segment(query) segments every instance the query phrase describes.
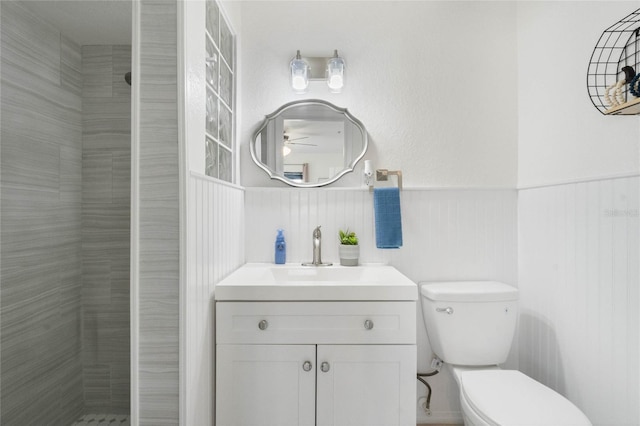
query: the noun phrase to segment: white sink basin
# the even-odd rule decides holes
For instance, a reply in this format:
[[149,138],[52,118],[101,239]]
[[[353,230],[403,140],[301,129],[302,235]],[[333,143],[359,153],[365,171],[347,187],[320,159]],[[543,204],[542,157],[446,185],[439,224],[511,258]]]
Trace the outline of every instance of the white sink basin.
[[362,282],[365,275],[365,271],[370,271],[372,268],[360,267],[329,267],[325,266],[321,267],[286,266],[282,267],[272,267],[268,269],[268,273],[271,273],[275,282],[282,283],[305,281],[321,282],[328,283],[343,283]]
[[350,267],[334,266],[312,267],[293,265],[279,265],[256,263],[250,263],[241,267],[225,279],[216,285],[215,294],[216,300],[362,300],[417,300],[417,285],[391,266],[379,265]]

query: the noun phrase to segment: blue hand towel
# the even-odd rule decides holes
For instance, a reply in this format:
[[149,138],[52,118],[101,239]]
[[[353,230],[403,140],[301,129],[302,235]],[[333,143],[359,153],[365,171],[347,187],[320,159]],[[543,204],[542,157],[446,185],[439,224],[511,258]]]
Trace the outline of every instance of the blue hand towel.
[[402,230],[399,189],[395,187],[374,188],[374,210],[375,216],[376,246],[381,249],[396,248],[401,247],[403,243],[402,236]]

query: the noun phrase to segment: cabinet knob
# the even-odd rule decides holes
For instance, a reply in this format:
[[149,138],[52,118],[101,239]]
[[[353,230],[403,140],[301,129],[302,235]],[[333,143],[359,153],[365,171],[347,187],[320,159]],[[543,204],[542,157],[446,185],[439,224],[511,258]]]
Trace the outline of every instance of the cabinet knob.
[[364,326],[366,330],[370,330],[374,328],[374,322],[372,320],[366,319],[364,323]]
[[328,372],[330,370],[330,366],[328,362],[323,362],[321,365],[321,371],[324,372]]
[[258,325],[259,329],[262,330],[266,330],[268,328],[268,324],[269,325],[267,320],[261,320]]
[[312,368],[312,363],[309,361],[305,361],[303,364],[303,369],[305,372],[309,372]]

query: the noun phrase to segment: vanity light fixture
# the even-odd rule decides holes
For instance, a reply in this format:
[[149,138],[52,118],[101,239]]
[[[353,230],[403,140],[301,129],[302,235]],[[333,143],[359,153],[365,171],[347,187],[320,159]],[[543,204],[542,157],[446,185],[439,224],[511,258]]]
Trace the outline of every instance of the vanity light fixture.
[[296,93],[305,93],[307,89],[309,84],[310,70],[309,64],[301,57],[299,49],[295,56],[292,60],[290,64],[290,80],[291,86]]
[[335,49],[333,57],[302,57],[298,49],[296,55],[290,62],[290,83],[292,88],[296,93],[301,94],[306,92],[310,81],[326,81],[328,88],[331,93],[340,93],[344,85],[345,60],[338,55],[338,53]]
[[343,59],[338,56],[337,50],[334,50],[334,56],[328,60],[327,65],[327,84],[331,93],[340,93],[344,85],[344,74],[345,64]]

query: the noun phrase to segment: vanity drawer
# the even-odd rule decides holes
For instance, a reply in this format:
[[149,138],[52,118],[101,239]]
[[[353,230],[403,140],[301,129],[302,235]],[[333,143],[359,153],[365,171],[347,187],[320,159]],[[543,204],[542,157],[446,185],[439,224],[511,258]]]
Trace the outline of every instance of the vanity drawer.
[[400,302],[216,302],[216,342],[226,344],[409,344],[416,344],[416,304],[413,300]]

